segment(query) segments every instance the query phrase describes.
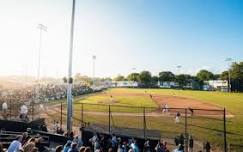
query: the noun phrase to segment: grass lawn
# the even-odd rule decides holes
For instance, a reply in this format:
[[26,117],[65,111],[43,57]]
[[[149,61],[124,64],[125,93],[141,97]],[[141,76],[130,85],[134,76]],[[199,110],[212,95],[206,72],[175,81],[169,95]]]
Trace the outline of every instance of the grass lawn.
[[[95,105],[87,105],[83,106],[85,111],[92,111],[101,112],[108,111],[108,106],[96,105],[97,104],[107,104],[115,106],[111,110],[115,112],[126,112],[133,113],[142,112],[141,108],[118,107],[119,106],[126,106],[151,107],[155,108],[158,106],[147,94],[158,95],[171,95],[199,100],[200,101],[206,103],[214,104],[221,107],[225,107],[227,111],[228,111],[235,116],[231,118],[227,118],[227,140],[231,143],[243,144],[243,93],[228,93],[218,92],[196,91],[181,90],[165,89],[109,89],[104,92],[91,95],[88,95],[84,97],[75,99],[74,110],[74,117],[78,119],[81,117],[80,112],[81,107],[79,103],[90,103]],[[222,117],[213,118],[209,117],[196,116],[188,118],[188,132],[196,138],[205,141],[207,140],[220,145],[223,143],[223,136],[222,132],[223,128],[223,124]],[[161,130],[162,136],[170,137],[172,138],[179,134],[184,132],[184,119],[182,118],[180,124],[175,124],[173,117],[146,117],[147,129],[156,129]],[[126,127],[130,127],[143,128],[143,117],[131,116],[116,116],[112,116],[112,122],[114,126]],[[105,115],[94,115],[86,113],[84,115],[84,120],[92,123],[97,123],[108,124],[108,117]],[[74,122],[77,124],[79,122]],[[112,95],[112,98],[109,96]]]

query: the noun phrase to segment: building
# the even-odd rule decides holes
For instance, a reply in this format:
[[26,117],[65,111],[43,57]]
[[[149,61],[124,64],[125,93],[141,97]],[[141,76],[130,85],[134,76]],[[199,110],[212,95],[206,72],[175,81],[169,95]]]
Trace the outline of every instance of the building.
[[158,84],[159,88],[173,88],[178,87],[178,84],[175,82],[171,82],[167,81],[161,82],[159,80]]
[[208,80],[210,81],[205,81],[206,86],[205,84],[203,88],[205,90],[216,90],[226,92],[228,91],[228,81],[226,80]]
[[134,81],[114,81],[112,84],[113,87],[126,87],[124,88],[129,87],[138,87],[139,86],[138,82]]

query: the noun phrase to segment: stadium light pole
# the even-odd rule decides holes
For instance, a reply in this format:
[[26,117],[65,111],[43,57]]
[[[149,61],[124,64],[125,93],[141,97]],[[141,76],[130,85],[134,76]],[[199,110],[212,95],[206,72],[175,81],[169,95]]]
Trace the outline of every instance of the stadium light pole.
[[73,111],[72,104],[72,64],[73,48],[73,43],[74,31],[74,27],[75,11],[75,0],[73,0],[72,3],[72,9],[71,24],[70,35],[70,39],[69,56],[69,60],[68,71],[68,75],[67,96],[67,130],[69,136],[72,130],[72,115]]
[[94,54],[92,57],[92,74],[93,82],[93,86],[95,83],[95,64],[96,56]]
[[178,70],[177,72],[179,76],[180,73],[180,70],[182,66],[181,65],[177,65],[176,67]]
[[136,68],[134,66],[132,69],[132,72],[136,72]]
[[230,69],[230,65],[232,61],[232,58],[226,58],[225,61],[228,62],[229,69],[228,70],[228,92],[231,92],[231,76]]
[[42,24],[38,24],[37,27],[40,31],[39,36],[39,41],[38,56],[38,62],[37,75],[37,79],[39,82],[40,76],[40,68],[41,56],[42,42],[42,31],[47,32],[47,27],[46,26]]
[[[36,96],[37,102],[41,101],[40,100],[39,92],[40,88],[40,74],[41,58],[42,42],[42,32],[47,32],[47,28],[46,26],[42,24],[38,24],[37,27],[39,30],[40,31],[39,36],[39,43],[38,54],[38,58],[37,73],[37,83],[38,87],[37,85]],[[34,115],[33,109],[34,111],[33,107],[34,109],[34,102],[33,100],[32,107],[32,120],[33,118],[33,113]]]

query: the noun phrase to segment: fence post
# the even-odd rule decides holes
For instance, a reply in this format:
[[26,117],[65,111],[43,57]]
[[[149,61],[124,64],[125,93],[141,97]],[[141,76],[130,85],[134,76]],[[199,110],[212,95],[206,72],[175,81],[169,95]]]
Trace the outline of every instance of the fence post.
[[83,124],[84,123],[83,118],[83,103],[81,103],[81,123]]
[[187,126],[188,128],[187,117],[187,108],[185,108],[185,152],[188,152],[188,131],[187,128],[188,130]]
[[143,111],[143,129],[144,133],[143,131],[144,135],[144,139],[146,139],[146,110],[144,106]]
[[109,129],[109,135],[111,132],[111,119],[110,121],[111,117],[111,113],[110,104],[109,107],[109,127],[108,125]]
[[12,109],[12,97],[10,98],[10,102],[9,106],[10,108],[9,107],[10,113],[10,119],[11,121]]
[[62,119],[63,109],[63,104],[61,100],[61,115],[60,126],[62,129],[62,123],[63,117]]
[[226,129],[226,112],[225,107],[223,112],[224,114],[223,119],[225,120],[223,121],[224,125],[224,152],[227,152],[227,142]]
[[34,119],[34,99],[32,102],[32,122]]

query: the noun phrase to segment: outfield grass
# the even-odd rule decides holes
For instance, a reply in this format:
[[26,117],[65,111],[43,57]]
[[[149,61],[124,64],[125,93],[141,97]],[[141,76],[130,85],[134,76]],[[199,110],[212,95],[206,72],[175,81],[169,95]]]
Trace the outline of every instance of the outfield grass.
[[[105,104],[112,105],[112,112],[126,112],[133,113],[142,112],[142,109],[140,108],[118,107],[129,105],[129,106],[146,107],[152,107],[156,108],[158,106],[147,94],[166,96],[170,95],[189,98],[198,100],[202,102],[207,103],[213,104],[224,108],[228,111],[235,116],[231,118],[227,118],[227,140],[231,143],[243,144],[243,103],[243,93],[228,93],[218,92],[196,91],[181,90],[165,89],[110,89],[104,92],[88,95],[84,97],[75,99],[74,110],[74,117],[80,120],[81,116],[80,111],[81,108],[80,103],[89,103],[94,105],[86,105],[83,107],[85,111],[108,112],[108,106],[95,105],[97,104]],[[223,140],[223,123],[222,119],[223,115],[216,118],[197,116],[188,118],[188,132],[194,136],[194,138],[204,141],[208,140],[209,141],[222,146]],[[182,118],[180,124],[174,124],[174,117],[146,117],[147,129],[157,129],[161,131],[162,136],[170,137],[172,138],[179,134],[184,132],[184,119]],[[112,116],[112,123],[114,126],[143,128],[143,117],[131,116]],[[84,116],[84,121],[95,123],[108,124],[108,117],[104,115],[94,115],[85,113]],[[76,125],[80,122],[75,121]],[[108,95],[112,94],[112,98]],[[103,94],[107,94],[106,96]]]
[[[243,93],[231,93],[219,92],[199,91],[183,90],[165,89],[112,89],[107,91],[114,93],[139,93],[143,94],[145,91],[149,94],[164,95],[174,95],[176,96],[189,98],[199,100],[202,102],[207,103],[214,104],[223,108],[225,107],[227,111],[228,111],[234,115],[234,117],[232,118],[228,118],[227,121],[227,132],[229,132],[228,136],[227,136],[229,141],[235,143],[243,144]],[[198,124],[198,125],[203,127],[204,126],[208,126],[214,129],[222,130],[222,124],[221,122],[217,123],[218,122],[207,120],[205,120]],[[209,135],[208,138],[215,138],[211,135],[209,134],[212,132],[208,132]],[[197,133],[199,134],[204,129],[199,129],[201,131]],[[213,141],[217,142],[217,138]],[[194,127],[192,129],[198,130]]]

